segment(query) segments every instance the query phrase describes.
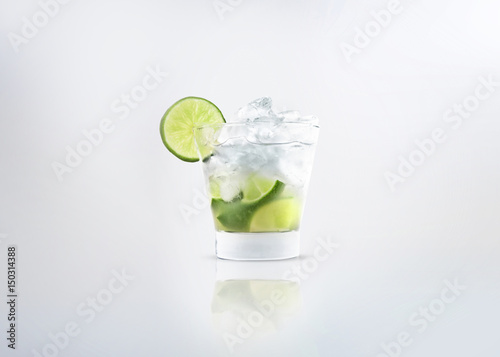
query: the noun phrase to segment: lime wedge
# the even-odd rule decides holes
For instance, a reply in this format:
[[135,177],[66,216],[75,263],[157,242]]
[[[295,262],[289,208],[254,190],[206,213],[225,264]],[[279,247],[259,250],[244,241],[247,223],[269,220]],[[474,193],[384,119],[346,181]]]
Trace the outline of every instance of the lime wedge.
[[285,188],[285,184],[278,180],[273,182],[273,185],[270,190],[258,199],[251,201],[247,201],[241,196],[230,202],[223,201],[222,199],[212,199],[212,208],[216,222],[215,221],[217,228],[226,231],[248,232],[249,230],[250,223],[254,214],[260,207],[273,200],[281,194]]
[[249,232],[255,232],[282,231],[288,231],[298,229],[301,213],[301,204],[294,198],[281,198],[283,199],[274,200],[266,204],[259,207],[255,212],[250,223]]
[[221,199],[220,188],[219,183],[217,180],[213,179],[209,179],[209,190],[210,196],[214,199]]
[[252,175],[245,182],[242,190],[243,194],[243,200],[246,202],[255,202],[261,199],[267,195],[271,191],[278,181],[270,179],[266,177],[256,175]]
[[221,112],[215,105],[206,99],[195,97],[186,97],[173,104],[166,112],[162,118],[160,125],[160,133],[164,144],[170,152],[183,161],[194,162],[199,160],[194,139],[193,128],[203,125],[212,124],[224,123],[225,121]]

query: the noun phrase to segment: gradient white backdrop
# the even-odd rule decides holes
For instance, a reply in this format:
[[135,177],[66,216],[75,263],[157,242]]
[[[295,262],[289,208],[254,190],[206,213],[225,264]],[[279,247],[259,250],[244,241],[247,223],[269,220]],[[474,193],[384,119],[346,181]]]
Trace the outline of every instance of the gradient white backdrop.
[[[2,1],[0,15],[0,342],[1,356],[303,356],[380,357],[497,356],[500,288],[500,114],[500,3],[493,0],[290,1],[210,0],[181,1],[137,0],[115,1]],[[301,302],[285,325],[272,332],[248,337],[231,352],[214,321],[213,303],[217,277],[226,269],[215,260],[213,226],[209,210],[196,193],[203,188],[200,165],[183,163],[166,151],[157,128],[164,112],[174,101],[189,95],[205,97],[217,104],[228,119],[246,102],[262,96],[272,96],[277,109],[297,109],[320,118],[321,133],[302,226],[302,256],[289,264],[312,262],[319,238],[329,237],[339,247],[300,281]],[[16,349],[8,348],[7,247],[17,245]],[[443,138],[428,155],[412,154],[419,166],[391,187],[386,173],[398,174],[398,167],[437,129]],[[89,153],[57,178],[53,163],[66,164],[67,151],[79,148]],[[434,312],[424,330],[410,323],[411,317],[431,306]],[[452,303],[442,303],[441,291],[456,281],[463,288]],[[95,132],[101,125],[108,129],[96,146],[84,147],[85,131]],[[257,280],[261,266],[250,265],[244,273]],[[157,74],[146,81],[149,91],[138,88],[152,71]],[[462,114],[449,114],[465,103]],[[60,333],[69,326],[73,336]],[[473,99],[479,85],[481,99]],[[396,341],[403,331],[405,344]],[[191,209],[189,218],[180,212]]]

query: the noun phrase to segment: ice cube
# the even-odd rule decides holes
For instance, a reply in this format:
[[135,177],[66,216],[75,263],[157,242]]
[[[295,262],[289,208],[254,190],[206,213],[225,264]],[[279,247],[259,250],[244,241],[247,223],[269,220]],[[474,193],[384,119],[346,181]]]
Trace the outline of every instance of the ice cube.
[[241,167],[246,169],[251,172],[259,170],[262,166],[266,164],[268,160],[266,153],[260,148],[255,146],[249,143],[245,146],[247,146],[245,155],[240,159],[239,163]]
[[308,167],[312,161],[310,158],[312,146],[298,143],[291,143],[293,144],[286,145],[281,148],[283,151],[280,156],[286,155],[286,160],[277,160],[276,167],[277,176],[284,182],[295,187],[302,187],[305,183],[307,177],[303,174],[310,169]]
[[220,196],[224,201],[229,202],[236,198],[240,194],[240,190],[237,178],[235,178],[233,173],[223,173],[211,178],[208,180],[219,188]]
[[249,133],[248,136],[248,141],[252,143],[270,143],[278,131],[276,129],[280,123],[279,119],[275,120],[271,118],[258,118],[248,124]]
[[301,114],[299,111],[295,110],[287,110],[289,111],[285,111],[278,113],[277,114],[278,117],[285,121],[299,121],[301,118]]
[[239,195],[240,191],[239,187],[233,183],[229,182],[225,184],[220,186],[220,193],[221,197],[224,201],[229,202],[231,201]]
[[237,115],[239,120],[243,120],[252,121],[258,118],[265,117],[270,117],[274,118],[276,116],[272,110],[272,99],[269,97],[262,97],[251,102],[245,106],[239,109]]

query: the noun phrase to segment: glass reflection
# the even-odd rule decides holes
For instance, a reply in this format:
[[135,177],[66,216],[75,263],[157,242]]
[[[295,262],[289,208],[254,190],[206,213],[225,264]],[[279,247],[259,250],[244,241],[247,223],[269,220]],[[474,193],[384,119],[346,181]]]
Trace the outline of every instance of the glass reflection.
[[216,331],[222,338],[225,345],[231,353],[250,340],[270,335],[283,328],[300,310],[302,302],[299,282],[281,278],[290,267],[296,263],[296,259],[283,261],[261,262],[248,262],[223,260],[217,259],[217,276],[214,288],[211,309],[213,324]]

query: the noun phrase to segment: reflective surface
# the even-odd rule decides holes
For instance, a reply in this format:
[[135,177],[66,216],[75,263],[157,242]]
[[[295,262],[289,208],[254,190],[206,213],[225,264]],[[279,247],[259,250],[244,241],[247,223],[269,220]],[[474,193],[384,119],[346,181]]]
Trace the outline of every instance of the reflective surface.
[[[233,10],[224,11],[219,2],[111,1],[68,2],[57,7],[47,0],[53,10],[43,10],[38,2],[9,2],[0,12],[0,54],[0,298],[0,356],[108,356],[390,357],[497,356],[500,289],[500,160],[500,83],[499,3],[462,1],[369,2],[365,1],[225,1]],[[280,109],[297,108],[323,119],[301,230],[301,256],[297,259],[263,265],[222,266],[215,258],[213,223],[199,165],[180,162],[163,147],[157,127],[167,107],[186,95],[204,96],[230,115],[249,99],[269,94]],[[8,347],[11,307],[8,286],[8,248],[16,245],[15,351]],[[24,30],[30,37],[13,47],[11,33],[21,35]],[[40,11],[52,11],[53,16],[36,15]],[[37,23],[37,33],[25,20]]]

